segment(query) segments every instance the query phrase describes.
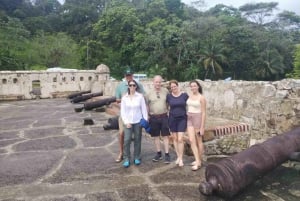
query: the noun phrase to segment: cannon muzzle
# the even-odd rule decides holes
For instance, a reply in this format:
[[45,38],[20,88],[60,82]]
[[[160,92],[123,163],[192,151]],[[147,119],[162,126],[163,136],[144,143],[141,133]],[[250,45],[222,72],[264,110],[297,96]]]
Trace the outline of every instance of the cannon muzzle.
[[214,192],[224,197],[231,197],[238,193],[242,189],[275,168],[291,158],[298,160],[299,154],[296,152],[300,150],[300,126],[290,131],[274,137],[267,140],[261,144],[257,144],[239,153],[227,158],[222,159],[217,162],[209,164],[206,168],[205,176],[207,180],[199,184],[199,188],[200,192],[206,195],[210,195]]

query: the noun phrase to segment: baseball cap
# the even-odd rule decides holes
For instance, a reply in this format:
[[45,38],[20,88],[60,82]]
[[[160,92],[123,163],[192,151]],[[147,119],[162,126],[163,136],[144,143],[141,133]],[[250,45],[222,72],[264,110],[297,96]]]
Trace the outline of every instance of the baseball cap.
[[133,71],[129,68],[127,68],[124,73],[126,75],[132,75],[133,73]]

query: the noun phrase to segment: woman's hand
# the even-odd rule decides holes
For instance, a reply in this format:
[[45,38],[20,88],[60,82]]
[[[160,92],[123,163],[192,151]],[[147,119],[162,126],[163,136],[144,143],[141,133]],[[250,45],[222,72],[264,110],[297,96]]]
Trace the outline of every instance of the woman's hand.
[[126,128],[131,128],[133,126],[130,124],[126,124]]
[[204,128],[200,128],[200,135],[203,136],[204,135],[204,131],[205,129]]

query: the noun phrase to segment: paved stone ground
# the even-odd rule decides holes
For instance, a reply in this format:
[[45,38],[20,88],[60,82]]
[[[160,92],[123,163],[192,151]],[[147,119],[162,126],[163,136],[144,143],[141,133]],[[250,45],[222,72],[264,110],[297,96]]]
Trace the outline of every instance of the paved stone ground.
[[[93,111],[74,112],[75,105],[70,103],[67,99],[48,99],[43,100],[0,102],[0,200],[5,201],[111,201],[135,200],[140,201],[160,201],[183,200],[192,201],[197,200],[218,201],[223,199],[216,196],[204,196],[198,190],[198,185],[204,178],[205,166],[196,172],[190,171],[190,166],[178,167],[173,163],[165,164],[161,162],[155,163],[151,161],[154,154],[154,146],[152,140],[147,134],[143,134],[142,149],[142,164],[125,169],[120,164],[113,162],[118,153],[117,138],[118,134],[117,130],[104,131],[102,127],[110,116],[105,113]],[[250,188],[244,191],[232,200],[273,200],[274,196],[278,200],[285,196],[286,200],[300,200],[299,170],[293,169],[293,174],[284,187],[289,186],[281,194],[277,193],[284,185],[274,180],[272,175],[263,180],[257,182]],[[91,126],[83,126],[83,119],[87,117],[92,118],[95,124]],[[287,168],[283,167],[273,173],[282,175]],[[188,164],[192,161],[191,157],[185,156],[185,163]],[[170,153],[174,161],[174,152]]]

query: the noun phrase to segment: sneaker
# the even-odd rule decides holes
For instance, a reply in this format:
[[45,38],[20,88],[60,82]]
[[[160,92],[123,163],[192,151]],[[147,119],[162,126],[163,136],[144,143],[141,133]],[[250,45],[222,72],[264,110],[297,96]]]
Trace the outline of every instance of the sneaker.
[[170,162],[170,155],[169,154],[165,154],[165,159],[164,163],[169,164]]
[[157,161],[162,160],[162,158],[161,154],[157,153],[153,159],[151,159],[155,162],[159,162]]
[[141,160],[137,159],[135,159],[134,162],[135,165],[140,165],[141,164]]
[[131,165],[130,164],[129,160],[126,160],[125,162],[124,160],[123,167],[127,168]]

